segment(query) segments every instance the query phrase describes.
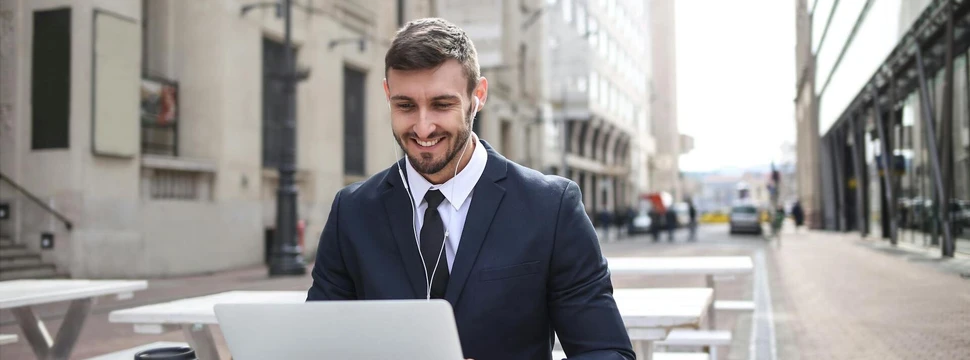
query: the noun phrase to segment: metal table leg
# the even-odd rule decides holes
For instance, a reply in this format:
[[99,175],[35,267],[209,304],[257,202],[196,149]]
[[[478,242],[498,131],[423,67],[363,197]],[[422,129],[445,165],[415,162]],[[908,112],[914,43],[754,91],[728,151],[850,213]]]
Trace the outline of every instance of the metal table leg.
[[654,341],[639,340],[633,343],[634,347],[634,351],[636,355],[637,359],[646,360],[652,360],[652,356],[654,349]]
[[195,324],[191,325],[185,324],[182,327],[183,333],[190,346],[194,351],[198,360],[218,360],[220,357],[211,331],[208,325],[202,324]]
[[58,331],[56,339],[52,340],[42,320],[38,319],[30,307],[22,307],[11,309],[19,324],[24,335],[38,359],[68,359],[75,345],[85,321],[94,303],[94,298],[71,300],[68,311]]
[[708,274],[706,277],[706,286],[712,289],[712,299],[710,304],[708,308],[708,318],[707,327],[711,330],[715,329],[715,310],[714,305],[716,297],[715,294],[715,286],[714,275]]

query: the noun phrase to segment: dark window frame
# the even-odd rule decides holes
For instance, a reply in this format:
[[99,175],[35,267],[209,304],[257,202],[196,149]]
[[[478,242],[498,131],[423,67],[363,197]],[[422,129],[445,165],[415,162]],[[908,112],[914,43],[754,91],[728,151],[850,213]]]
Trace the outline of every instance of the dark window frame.
[[[31,150],[62,150],[70,148],[71,93],[72,83],[71,75],[73,24],[72,18],[73,12],[71,6],[33,11],[32,16],[33,20],[31,58]],[[51,47],[50,42],[44,40],[61,41],[66,47],[54,50],[52,54],[35,55],[41,50]],[[65,23],[48,25],[47,21],[64,21],[64,19],[40,19],[46,16],[61,16],[66,17]],[[62,31],[66,24],[66,33],[50,34],[54,31]],[[47,37],[38,40],[38,33]],[[56,39],[48,38],[54,36],[60,37]],[[61,24],[61,29],[55,26]]]

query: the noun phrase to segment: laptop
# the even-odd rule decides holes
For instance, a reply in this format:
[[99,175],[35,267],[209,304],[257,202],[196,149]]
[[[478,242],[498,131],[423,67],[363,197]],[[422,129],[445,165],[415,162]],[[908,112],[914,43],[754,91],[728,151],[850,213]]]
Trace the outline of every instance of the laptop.
[[234,360],[294,359],[396,359],[463,360],[463,355],[452,308],[446,300],[371,300],[367,301],[319,301],[295,304],[216,304],[213,309]]

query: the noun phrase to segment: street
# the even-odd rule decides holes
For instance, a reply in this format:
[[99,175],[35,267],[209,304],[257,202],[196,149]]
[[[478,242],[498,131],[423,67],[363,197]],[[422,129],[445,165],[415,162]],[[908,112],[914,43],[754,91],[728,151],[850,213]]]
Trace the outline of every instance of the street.
[[[933,260],[898,249],[887,249],[872,241],[861,241],[857,235],[814,232],[795,234],[789,229],[784,234],[781,248],[757,236],[729,235],[725,225],[700,226],[697,242],[686,242],[686,231],[679,231],[675,242],[668,242],[665,235],[655,244],[646,235],[627,238],[601,245],[605,256],[657,256],[748,255],[755,261],[755,274],[717,281],[717,298],[735,300],[755,300],[755,313],[717,313],[716,328],[733,331],[731,348],[719,351],[719,359],[964,359],[970,352],[970,281],[960,277],[958,272],[970,272],[970,259]],[[156,341],[185,341],[179,331],[156,335],[135,334],[129,325],[108,323],[108,313],[113,310],[230,290],[304,290],[312,282],[308,276],[268,280],[264,267],[258,267],[197,277],[152,280],[148,290],[136,293],[134,299],[119,301],[105,297],[96,305],[79,339],[73,358],[81,359]],[[703,276],[670,276],[643,278],[613,275],[614,287],[705,287]],[[23,341],[0,347],[0,359],[32,359],[27,343]],[[64,304],[39,308],[38,312],[54,333],[66,309]],[[20,333],[10,313],[4,310],[0,315],[0,333]],[[221,335],[216,330],[216,338],[221,342]]]

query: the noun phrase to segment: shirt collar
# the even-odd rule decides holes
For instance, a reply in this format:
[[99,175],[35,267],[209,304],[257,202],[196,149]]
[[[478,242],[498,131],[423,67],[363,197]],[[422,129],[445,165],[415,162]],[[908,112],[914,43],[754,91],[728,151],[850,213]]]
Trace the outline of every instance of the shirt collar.
[[421,204],[427,191],[434,189],[439,190],[457,212],[468,198],[484,172],[488,157],[485,147],[479,140],[477,134],[472,133],[475,146],[469,162],[457,175],[443,184],[437,185],[432,184],[415,170],[406,156],[405,156],[407,176],[412,197],[415,204]]

